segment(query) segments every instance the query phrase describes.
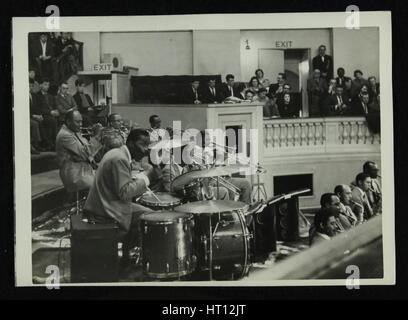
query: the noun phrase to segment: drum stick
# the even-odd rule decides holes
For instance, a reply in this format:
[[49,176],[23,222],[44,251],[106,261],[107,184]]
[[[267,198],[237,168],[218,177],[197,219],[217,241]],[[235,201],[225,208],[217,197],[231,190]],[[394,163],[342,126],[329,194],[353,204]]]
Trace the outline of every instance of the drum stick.
[[154,194],[154,192],[148,187],[146,187],[147,189],[156,199],[157,200],[161,203],[163,202]]

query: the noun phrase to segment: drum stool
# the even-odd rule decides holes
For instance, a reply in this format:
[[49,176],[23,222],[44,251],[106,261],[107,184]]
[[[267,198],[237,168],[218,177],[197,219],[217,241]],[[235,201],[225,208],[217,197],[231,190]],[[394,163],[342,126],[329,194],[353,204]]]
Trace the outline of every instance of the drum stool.
[[115,224],[92,224],[83,219],[82,214],[71,216],[71,283],[96,282],[117,282],[119,269],[118,246],[118,233],[119,227]]

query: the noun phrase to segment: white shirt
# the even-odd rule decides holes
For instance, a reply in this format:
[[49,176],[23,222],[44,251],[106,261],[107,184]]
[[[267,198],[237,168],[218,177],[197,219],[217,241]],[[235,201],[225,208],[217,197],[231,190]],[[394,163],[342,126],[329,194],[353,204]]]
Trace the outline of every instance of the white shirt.
[[150,141],[153,143],[158,142],[165,139],[167,132],[165,129],[159,128],[151,128],[150,131]]
[[47,42],[44,42],[40,41],[42,48],[42,55],[45,56],[46,56],[46,48]]

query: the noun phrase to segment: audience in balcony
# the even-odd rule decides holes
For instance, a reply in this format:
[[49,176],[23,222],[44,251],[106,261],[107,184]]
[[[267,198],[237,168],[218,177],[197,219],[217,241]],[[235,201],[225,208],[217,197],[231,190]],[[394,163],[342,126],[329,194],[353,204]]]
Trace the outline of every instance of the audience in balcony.
[[33,88],[32,92],[34,93],[38,93],[40,90],[40,85],[38,81],[37,80],[37,75],[35,70],[33,69],[35,68],[30,68],[29,73],[29,78],[30,84],[32,80]]
[[76,74],[80,67],[79,64],[80,64],[79,51],[80,44],[72,38],[72,32],[62,32],[60,36],[56,39],[55,44],[55,58],[56,62],[57,74],[58,78],[54,80],[58,81],[56,82],[64,81],[67,75],[72,74]]
[[[257,69],[255,72],[255,76],[257,79],[259,84],[262,85],[263,85],[264,77],[264,71],[261,69]],[[252,82],[251,80],[250,82]]]
[[266,79],[265,77],[261,83],[262,87],[266,89],[267,89],[267,94],[269,98],[270,92],[269,94],[270,87],[270,83],[269,79]]
[[35,65],[40,77],[46,77],[51,78],[54,76],[53,71],[53,59],[55,55],[54,48],[52,44],[48,39],[48,34],[44,32],[45,33],[41,33],[39,39],[34,41],[31,45],[31,53],[32,63]]
[[343,87],[339,86],[338,85],[335,89],[335,94],[328,97],[325,113],[326,116],[342,116],[351,115],[351,107],[350,107],[348,98],[344,92]]
[[367,116],[370,112],[371,111],[369,107],[369,95],[367,91],[362,90],[354,100],[353,99],[352,106],[352,114],[355,116]]
[[332,78],[333,76],[333,60],[331,56],[326,54],[326,47],[325,45],[321,45],[318,49],[318,55],[313,58],[312,61],[312,66],[313,70],[317,70],[316,69],[320,70],[322,78],[327,80]]
[[282,100],[278,100],[278,108],[280,117],[285,118],[290,118],[299,117],[299,106],[293,101],[292,96],[290,93],[287,92],[283,94],[283,98]]
[[379,99],[380,91],[379,84],[374,76],[370,76],[367,81],[368,81],[368,88],[369,100],[369,104],[373,103],[379,103]]
[[183,103],[190,104],[198,104],[202,103],[202,99],[200,90],[199,89],[200,84],[199,80],[195,79],[193,79],[190,85],[184,89],[184,91],[182,94],[182,99]]
[[346,82],[350,80],[350,86],[351,84],[351,78],[345,76],[345,69],[341,67],[337,69],[336,85],[341,87],[344,89],[346,89]]
[[85,87],[85,82],[80,79],[75,80],[76,92],[73,96],[74,99],[80,113],[82,114],[84,126],[88,127],[89,126],[94,122],[90,119],[92,119],[97,115],[97,111],[94,108],[94,104],[90,96],[84,91]]
[[283,87],[286,82],[286,75],[283,73],[278,73],[277,79],[277,83],[271,84],[269,88],[269,97],[275,96],[280,93],[283,92]]
[[41,146],[42,142],[40,127],[41,121],[43,121],[42,115],[37,114],[35,109],[37,96],[34,90],[34,80],[30,78],[29,81],[29,98],[30,120],[30,131],[31,153],[34,154],[38,154],[42,151],[44,151]]
[[[56,96],[56,106],[60,114],[60,116],[59,120],[62,124],[65,120],[65,115],[69,112],[74,110],[78,110],[78,109],[77,105],[73,96],[68,93],[69,87],[67,83],[63,82],[60,86],[59,92]],[[81,123],[82,121],[82,116],[81,118]]]
[[267,89],[265,88],[261,88],[258,90],[258,94],[253,97],[252,101],[257,102],[259,102],[263,104],[263,116],[266,117],[279,117],[279,112],[276,104],[274,100],[267,97]]
[[252,77],[250,80],[248,87],[248,89],[252,91],[257,94],[259,89],[262,87],[257,77]]
[[214,79],[209,79],[208,83],[207,84],[201,91],[201,101],[208,104],[215,103],[221,103],[222,101],[219,90],[216,87],[216,80]]
[[233,98],[239,98],[239,91],[238,93],[234,86],[235,80],[235,76],[231,74],[227,74],[226,77],[226,82],[221,85],[220,90],[220,96],[223,102],[227,99],[232,101],[237,100]]
[[351,95],[352,97],[356,97],[360,92],[362,88],[364,85],[368,87],[368,82],[363,76],[363,72],[360,70],[355,70],[354,73],[354,79],[352,80]]
[[310,79],[308,79],[307,88],[309,103],[309,116],[321,116],[321,107],[325,96],[325,92],[327,92],[327,84],[324,78],[321,77],[321,73],[319,69],[315,69],[313,73],[313,77]]

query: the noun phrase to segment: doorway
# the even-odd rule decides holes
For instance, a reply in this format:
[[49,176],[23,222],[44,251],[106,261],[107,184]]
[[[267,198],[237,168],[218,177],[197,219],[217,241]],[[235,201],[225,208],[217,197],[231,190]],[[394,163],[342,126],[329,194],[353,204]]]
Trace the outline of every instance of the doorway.
[[309,47],[304,49],[259,49],[258,60],[258,67],[264,71],[264,78],[269,79],[271,83],[276,83],[276,78],[279,72],[284,72],[286,75],[286,80],[290,85],[296,101],[300,104],[300,108],[302,111],[301,116],[307,118],[308,114],[307,79],[308,81],[309,76],[311,61],[310,51]]

